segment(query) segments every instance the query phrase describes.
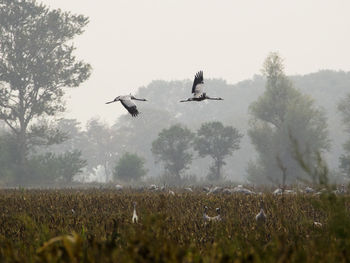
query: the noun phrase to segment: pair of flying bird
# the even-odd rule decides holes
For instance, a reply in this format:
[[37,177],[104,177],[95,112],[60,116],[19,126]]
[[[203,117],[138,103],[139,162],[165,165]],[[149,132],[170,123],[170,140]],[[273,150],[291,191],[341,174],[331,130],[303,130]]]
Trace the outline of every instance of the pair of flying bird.
[[[192,91],[193,97],[189,98],[186,100],[182,100],[179,102],[184,102],[195,101],[199,102],[207,99],[212,100],[223,100],[222,98],[218,98],[212,97],[207,96],[205,92],[203,92],[204,90],[204,86],[203,71],[199,71],[195,76],[192,88]],[[117,97],[112,101],[105,103],[107,104],[115,102],[120,101],[122,104],[128,111],[133,117],[135,117],[140,113],[137,109],[136,104],[131,100],[148,101],[145,99],[140,99],[135,97],[131,95],[126,95],[124,96],[119,96]]]

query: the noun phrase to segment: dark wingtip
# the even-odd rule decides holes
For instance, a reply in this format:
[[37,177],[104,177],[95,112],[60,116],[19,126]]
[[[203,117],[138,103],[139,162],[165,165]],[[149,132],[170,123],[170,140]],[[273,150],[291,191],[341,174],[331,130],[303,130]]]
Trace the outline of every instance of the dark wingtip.
[[131,113],[132,117],[136,117],[141,113],[139,112],[134,112],[136,113]]
[[196,78],[201,81],[203,81],[203,71],[201,70],[197,72],[195,76],[195,78]]

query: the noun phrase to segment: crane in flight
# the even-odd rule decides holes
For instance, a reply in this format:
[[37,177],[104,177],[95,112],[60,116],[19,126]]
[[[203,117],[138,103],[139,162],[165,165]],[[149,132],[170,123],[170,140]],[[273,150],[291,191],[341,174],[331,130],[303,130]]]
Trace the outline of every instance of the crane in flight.
[[119,96],[117,97],[112,101],[106,102],[106,104],[110,104],[111,103],[120,101],[121,103],[133,117],[134,117],[138,116],[139,112],[137,108],[135,103],[131,100],[146,101],[148,100],[144,99],[140,99],[135,97],[130,94],[130,95]]
[[196,73],[193,84],[192,89],[192,91],[193,97],[189,98],[186,100],[182,100],[179,102],[184,102],[195,101],[199,102],[207,99],[210,100],[223,100],[222,98],[216,97],[208,97],[204,91],[204,86],[203,71],[200,71]]

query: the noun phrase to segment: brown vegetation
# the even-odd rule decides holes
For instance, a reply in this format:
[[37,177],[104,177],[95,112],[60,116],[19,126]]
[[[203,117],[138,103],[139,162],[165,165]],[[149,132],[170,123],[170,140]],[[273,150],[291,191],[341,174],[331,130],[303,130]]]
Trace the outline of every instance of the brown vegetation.
[[[350,219],[349,212],[350,198],[331,194],[324,194],[320,196],[299,195],[283,196],[274,196],[270,194],[256,195],[207,195],[201,192],[183,193],[173,196],[165,193],[139,192],[128,190],[121,191],[96,190],[0,190],[0,262],[225,262],[242,261],[267,262],[345,262],[350,260],[350,253],[347,248],[350,244]],[[209,208],[208,214],[212,216],[216,215],[215,208],[220,206],[222,219],[220,222],[203,222],[203,208],[206,204]],[[259,211],[261,201],[265,203],[266,223],[261,226],[256,224],[255,217]],[[138,225],[132,223],[133,201],[137,202]],[[322,223],[322,227],[315,227],[314,221]]]

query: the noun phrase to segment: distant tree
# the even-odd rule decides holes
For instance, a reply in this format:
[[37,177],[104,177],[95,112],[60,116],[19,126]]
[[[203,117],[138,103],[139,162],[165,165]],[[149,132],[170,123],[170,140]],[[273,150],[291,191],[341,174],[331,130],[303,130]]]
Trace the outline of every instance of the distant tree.
[[88,165],[88,169],[92,171],[96,167],[99,165],[102,165],[105,171],[107,180],[111,180],[114,163],[117,157],[118,151],[120,148],[118,136],[119,134],[112,129],[108,124],[101,121],[101,120],[94,118],[96,119],[91,119],[87,122],[86,129],[82,136],[82,137],[86,145],[82,145],[82,152],[85,159],[89,160]]
[[81,152],[77,150],[70,152],[69,151],[62,154],[56,154],[49,152],[44,154],[36,155],[32,156],[28,158],[28,168],[30,171],[29,179],[30,179],[29,183],[36,184],[51,183],[55,181],[60,182],[66,184],[72,182],[75,175],[81,173],[83,168],[86,166],[86,160],[81,159]]
[[[349,94],[343,99],[342,99],[338,106],[338,109],[342,114],[343,123],[345,124],[346,130],[347,133],[350,134],[350,94]],[[348,139],[346,143],[343,145],[344,151],[345,149],[345,154],[342,154],[339,160],[340,161],[340,165],[339,165],[342,172],[348,176],[350,176],[350,140]]]
[[329,145],[326,120],[324,112],[315,107],[312,99],[293,88],[291,81],[284,75],[283,61],[277,53],[271,53],[264,62],[263,71],[266,81],[266,88],[264,93],[254,102],[250,106],[250,112],[252,116],[251,127],[248,132],[252,142],[258,153],[257,165],[251,162],[248,168],[249,180],[262,183],[293,183],[299,178],[305,178],[305,173],[295,159],[293,148],[293,142],[297,143],[304,160],[311,164],[315,163],[317,160],[315,153],[321,153],[328,149]]
[[346,154],[342,154],[339,159],[340,162],[339,167],[342,173],[343,173],[347,176],[349,177],[350,175],[350,154],[348,153]]
[[0,181],[11,184],[15,179],[16,173],[15,161],[17,160],[18,152],[16,141],[16,139],[12,134],[6,133],[2,133],[0,136],[0,168],[1,166],[0,173]]
[[[60,154],[64,153],[68,151],[73,151],[78,149],[82,149],[82,146],[86,145],[86,141],[84,141],[83,131],[81,130],[80,123],[75,119],[68,119],[62,118],[48,122],[45,118],[40,120],[40,126],[36,126],[35,128],[43,128],[38,130],[32,129],[31,133],[31,137],[28,138],[28,145],[30,148],[30,154],[42,154],[47,152],[51,152],[56,154]],[[39,133],[37,135],[35,131]]]
[[194,149],[198,152],[199,156],[203,157],[210,156],[214,161],[210,168],[210,172],[208,178],[212,180],[218,180],[222,179],[222,166],[226,164],[224,160],[228,155],[232,155],[234,151],[239,149],[239,145],[241,138],[244,136],[238,132],[238,130],[230,126],[225,126],[220,122],[209,122],[202,124],[197,132],[197,136],[194,142]]
[[88,18],[81,15],[75,15],[59,10],[51,10],[42,4],[38,4],[35,0],[22,1],[18,0],[0,0],[0,120],[4,121],[16,137],[19,153],[17,162],[23,173],[29,147],[28,141],[31,136],[32,130],[37,134],[44,131],[46,127],[34,122],[39,117],[52,116],[64,110],[63,96],[65,87],[77,87],[90,76],[90,65],[76,59],[73,53],[74,47],[71,41],[75,36],[82,34],[84,28],[88,22]]
[[100,165],[102,166],[108,180],[111,180],[114,167],[114,163],[117,156],[118,152],[121,147],[119,141],[120,133],[117,132],[106,123],[97,118],[94,118],[87,121],[86,130],[82,130],[78,121],[74,119],[66,119],[62,118],[55,123],[54,127],[63,133],[66,139],[62,143],[53,145],[49,147],[41,147],[39,152],[42,154],[47,152],[51,152],[57,154],[63,154],[68,151],[71,152],[77,150],[81,151],[82,155],[82,158],[87,160],[86,171],[89,172],[94,172],[96,168]]
[[129,153],[125,153],[119,160],[114,170],[114,177],[115,179],[119,179],[123,181],[128,182],[132,180],[137,181],[141,179],[142,177],[146,175],[147,171],[144,167],[144,160],[138,156],[139,155]]
[[175,177],[177,182],[180,182],[181,178],[181,174],[184,170],[188,169],[189,164],[191,164],[193,155],[190,151],[194,137],[194,134],[188,129],[177,124],[178,125],[174,125],[167,129],[163,129],[159,134],[157,139],[152,143],[152,152],[155,156],[157,160],[163,162],[166,170],[168,172]]
[[68,151],[73,151],[77,149],[82,149],[86,144],[83,131],[82,131],[80,122],[75,119],[68,119],[62,118],[58,120],[56,124],[56,128],[64,134],[66,138],[65,137],[66,140],[62,143],[51,146],[52,150],[58,153],[62,153]]

